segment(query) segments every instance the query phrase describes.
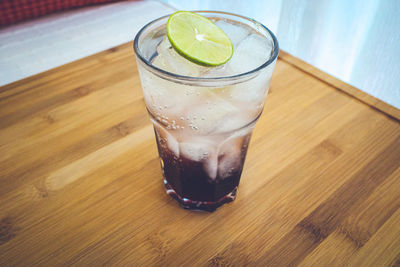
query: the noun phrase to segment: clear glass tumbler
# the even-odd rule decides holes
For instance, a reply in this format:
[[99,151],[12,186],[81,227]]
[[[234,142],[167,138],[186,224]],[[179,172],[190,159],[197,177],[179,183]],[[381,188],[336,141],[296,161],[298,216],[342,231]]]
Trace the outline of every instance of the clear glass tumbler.
[[[153,60],[160,52],[159,47],[166,34],[166,24],[168,16],[157,19],[144,26],[135,37],[134,48],[146,106],[154,127],[166,192],[180,203],[184,208],[198,210],[214,211],[218,207],[235,199],[252,131],[262,112],[270,81],[279,51],[277,39],[272,32],[263,25],[251,19],[238,15],[223,12],[205,11],[198,11],[198,13],[216,22],[224,23],[228,28],[232,25],[239,28],[227,33],[240,55],[232,57],[229,67],[220,67],[213,77],[208,74],[192,76],[174,73],[173,68],[167,71],[154,65]],[[263,50],[256,51],[266,57],[256,68],[246,69],[246,65],[256,58],[246,52],[254,52],[251,44],[246,46],[234,43],[243,27],[252,39],[263,38],[265,44]],[[183,71],[194,66],[183,62],[175,67]],[[229,68],[236,69],[233,73]],[[203,71],[208,68],[201,67]]]

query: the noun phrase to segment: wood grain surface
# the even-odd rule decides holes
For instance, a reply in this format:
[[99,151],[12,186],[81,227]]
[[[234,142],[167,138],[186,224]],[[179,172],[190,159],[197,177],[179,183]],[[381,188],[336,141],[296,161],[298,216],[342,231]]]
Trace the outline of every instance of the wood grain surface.
[[127,44],[0,88],[0,266],[110,265],[127,266],[296,266],[400,266],[400,123],[395,117],[357,99],[282,58],[278,61],[264,111],[254,131],[236,200],[212,213],[194,212],[183,209],[164,192],[153,129],[146,112],[131,44]]

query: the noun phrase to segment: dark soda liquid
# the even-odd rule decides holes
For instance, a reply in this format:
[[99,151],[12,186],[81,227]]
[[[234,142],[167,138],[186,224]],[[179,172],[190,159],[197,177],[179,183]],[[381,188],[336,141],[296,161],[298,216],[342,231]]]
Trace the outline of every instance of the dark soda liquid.
[[[218,173],[215,178],[210,177],[206,170],[205,161],[196,161],[182,155],[176,156],[174,152],[170,150],[157,132],[157,128],[155,128],[158,149],[166,188],[168,194],[179,202],[184,208],[198,210],[214,211],[218,207],[235,199],[244,163],[251,132],[243,136],[236,137],[235,143],[239,145],[240,153],[235,156],[239,157],[234,161],[236,166],[229,166],[230,170],[224,172],[223,177]],[[227,155],[221,154],[214,160],[218,160],[218,164],[224,161],[224,157],[232,157],[232,155]]]

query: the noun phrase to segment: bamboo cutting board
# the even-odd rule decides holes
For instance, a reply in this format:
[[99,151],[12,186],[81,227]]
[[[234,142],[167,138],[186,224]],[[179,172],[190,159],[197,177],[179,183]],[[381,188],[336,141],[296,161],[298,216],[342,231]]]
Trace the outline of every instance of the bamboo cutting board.
[[255,266],[391,266],[400,264],[400,115],[399,111],[305,64],[283,52],[277,64],[264,112],[255,128],[236,200],[212,213],[191,212],[183,209],[164,192],[153,129],[146,112],[131,44],[127,44],[0,88],[0,266],[108,265],[161,266]]

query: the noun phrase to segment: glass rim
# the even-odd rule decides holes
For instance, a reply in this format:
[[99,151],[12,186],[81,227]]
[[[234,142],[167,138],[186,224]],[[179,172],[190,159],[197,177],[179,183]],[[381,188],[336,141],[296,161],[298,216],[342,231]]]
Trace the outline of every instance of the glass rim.
[[181,75],[164,70],[157,67],[152,64],[147,60],[144,57],[140,52],[139,46],[138,42],[140,37],[147,28],[157,22],[168,17],[173,13],[160,17],[148,23],[139,30],[134,39],[133,46],[134,51],[137,57],[142,62],[159,76],[166,78],[172,78],[172,79],[184,82],[184,81],[191,82],[216,82],[236,80],[242,78],[246,78],[259,71],[267,67],[273,63],[278,56],[279,52],[279,46],[278,41],[276,37],[266,26],[259,22],[255,20],[248,17],[228,12],[218,11],[214,11],[199,10],[195,11],[190,11],[196,13],[210,13],[228,15],[241,18],[246,20],[256,25],[260,26],[271,36],[273,43],[273,50],[268,60],[256,68],[249,71],[233,75],[228,76],[212,77],[199,77],[187,76]]

